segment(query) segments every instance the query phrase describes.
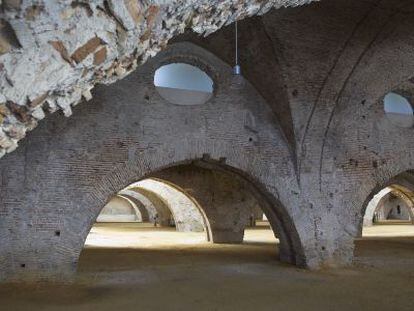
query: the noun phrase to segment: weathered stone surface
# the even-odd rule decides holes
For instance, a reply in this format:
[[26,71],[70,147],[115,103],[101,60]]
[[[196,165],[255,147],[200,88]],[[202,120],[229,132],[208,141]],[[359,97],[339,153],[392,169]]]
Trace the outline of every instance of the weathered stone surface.
[[11,147],[12,146],[12,142],[9,137],[9,136],[6,135],[2,129],[0,131],[0,146],[5,150]]
[[96,37],[89,40],[83,45],[76,50],[72,55],[71,57],[76,63],[80,63],[81,62],[90,54],[96,50],[98,46],[100,46],[102,42],[100,38]]
[[65,46],[64,46],[63,42],[59,41],[49,41],[49,42],[53,47],[55,50],[59,52],[62,58],[70,64],[72,63],[72,60]]
[[0,104],[0,114],[5,117],[6,116],[10,115],[11,113],[9,109],[7,108],[6,104]]
[[[0,39],[0,62],[2,69],[0,76],[0,93],[9,101],[21,106],[27,105],[27,98],[33,99],[47,93],[46,101],[51,111],[62,110],[65,116],[71,116],[71,106],[75,105],[82,98],[78,94],[90,89],[98,83],[108,84],[122,78],[166,46],[168,40],[189,28],[200,34],[207,35],[236,20],[258,14],[262,14],[273,8],[306,4],[313,0],[250,0],[240,1],[228,0],[144,1],[133,0],[115,1],[94,0],[86,2],[65,0],[59,1],[46,1],[35,4],[28,0],[9,0],[2,3],[4,10],[1,14]],[[34,124],[26,124],[30,119],[22,120],[18,112],[17,117],[30,129]]]
[[45,114],[42,107],[37,107],[39,108],[34,109],[32,113],[32,115],[35,119],[40,120],[44,119],[45,115]]
[[107,55],[107,51],[106,47],[104,47],[100,49],[94,54],[94,65],[99,65],[103,63],[106,59]]
[[0,55],[10,52],[13,48],[18,48],[20,45],[15,35],[14,31],[8,22],[2,19],[0,19]]
[[12,9],[16,10],[20,9],[22,1],[23,0],[3,0],[3,4],[6,9]]
[[21,106],[13,102],[8,102],[7,105],[9,109],[12,113],[18,120],[22,122],[26,122],[30,121],[30,117],[28,114],[28,108],[25,106]]

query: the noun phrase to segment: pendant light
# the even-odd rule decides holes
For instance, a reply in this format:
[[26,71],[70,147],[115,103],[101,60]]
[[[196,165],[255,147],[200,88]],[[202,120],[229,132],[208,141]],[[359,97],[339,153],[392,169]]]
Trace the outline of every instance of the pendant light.
[[235,65],[233,68],[233,76],[231,84],[231,89],[241,90],[244,86],[244,79],[241,73],[241,67],[239,63],[239,59],[238,40],[238,23],[236,19],[235,24]]
[[241,68],[239,64],[239,60],[238,43],[238,23],[236,19],[235,24],[235,65],[233,69],[233,74],[236,75],[241,75]]

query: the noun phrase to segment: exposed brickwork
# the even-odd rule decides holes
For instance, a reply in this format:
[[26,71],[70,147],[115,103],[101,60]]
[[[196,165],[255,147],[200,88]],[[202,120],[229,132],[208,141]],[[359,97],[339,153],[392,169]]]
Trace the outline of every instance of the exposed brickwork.
[[[197,205],[186,195],[171,185],[158,180],[150,179],[146,179],[132,185],[131,188],[139,189],[148,190],[157,195],[165,204],[171,212],[171,217],[175,224],[177,231],[182,232],[199,232],[206,231],[206,227],[205,218]],[[171,219],[169,219],[169,225],[171,225]]]
[[[38,112],[38,108],[50,112],[62,109],[66,116],[71,116],[73,107],[83,98],[88,98],[91,90],[95,85],[101,83],[108,84],[124,77],[166,46],[169,39],[181,33],[186,29],[191,29],[200,34],[207,35],[236,20],[250,16],[264,14],[272,8],[278,8],[286,6],[296,6],[311,2],[313,0],[248,0],[244,1],[222,0],[151,1],[131,0],[55,1],[45,1],[35,5],[29,0],[21,1],[3,1],[0,19],[0,104],[8,101],[27,109],[26,118],[2,117],[4,123],[23,128],[24,132],[32,130],[45,115]],[[21,138],[9,137],[11,147],[0,146],[0,157],[16,149],[17,143]],[[27,104],[46,94],[37,109]]]
[[[414,63],[411,58],[413,51],[411,44],[414,43],[413,28],[413,4],[406,1],[355,1],[338,0],[312,5],[296,10],[276,11],[263,17],[263,21],[272,39],[283,52],[280,63],[286,83],[293,119],[297,144],[298,175],[305,200],[320,214],[315,224],[315,234],[324,246],[321,253],[331,258],[333,249],[334,258],[326,259],[335,263],[352,260],[353,240],[358,235],[366,200],[374,189],[378,191],[392,178],[413,167],[413,147],[412,129],[399,128],[387,120],[384,111],[382,98],[390,91],[403,89],[412,95],[413,85],[409,80],[413,75]],[[305,41],[291,35],[300,31],[300,38],[311,38]]]
[[[254,84],[261,85],[260,76],[269,89],[275,80],[275,92],[262,92],[265,102],[247,81],[239,85],[234,83],[230,67],[208,53],[188,44],[172,46],[122,81],[109,87],[98,87],[94,99],[76,108],[75,115],[67,120],[55,114],[37,128],[18,150],[0,161],[1,180],[0,197],[1,272],[3,278],[73,273],[79,253],[89,229],[100,209],[109,197],[131,183],[165,168],[196,160],[233,170],[248,181],[263,198],[270,202],[266,212],[282,242],[284,260],[310,267],[333,266],[351,263],[354,238],[359,235],[367,200],[403,173],[413,169],[414,140],[411,128],[398,128],[385,117],[382,99],[389,92],[397,89],[409,95],[413,93],[414,13],[412,1],[334,0],[312,4],[303,8],[277,10],[262,17],[259,39],[266,35],[265,45],[273,44],[273,52],[259,43],[252,44],[257,52],[278,59],[272,63],[273,72],[260,74],[265,68],[256,65],[258,58],[244,57],[243,66],[249,66],[246,77],[256,77]],[[184,107],[171,105],[162,100],[153,86],[153,73],[160,64],[178,60],[197,64],[212,76],[217,86],[211,100],[204,105]],[[4,120],[24,118],[31,109],[15,109],[9,97],[0,108],[3,124],[0,133],[0,145],[8,150],[15,150],[17,138],[24,134],[26,128],[15,130]],[[119,59],[106,69],[119,78],[131,64],[129,59]],[[114,28],[121,33],[133,25],[135,18],[121,22],[117,16]],[[233,44],[221,38],[223,54],[216,48],[216,53],[225,60]],[[66,115],[72,114],[63,95],[51,109],[61,106]],[[90,36],[75,46],[63,41],[69,55],[89,40]],[[283,124],[276,122],[274,116],[283,117],[287,102],[290,112]],[[30,103],[40,101],[47,88],[29,98]],[[71,76],[67,71],[73,66],[64,60],[62,76]],[[93,63],[94,57],[101,47],[97,47],[84,61]],[[91,71],[83,67],[79,74],[87,78]],[[76,96],[90,97],[82,88]],[[112,58],[108,44],[108,49],[105,64]],[[52,233],[58,229],[62,232],[59,239]],[[5,75],[1,83],[14,82]],[[276,94],[284,101],[280,110]],[[59,59],[61,54],[48,44]],[[23,78],[21,83],[27,86],[31,82]],[[397,178],[400,185],[408,180]],[[113,16],[123,15],[113,9]],[[44,116],[37,110],[36,119]]]
[[185,193],[193,198],[199,205],[203,212],[208,223],[207,226],[210,229],[211,241],[215,243],[242,243],[245,229],[248,224],[254,208],[259,204],[254,196],[255,192],[250,189],[247,184],[228,172],[204,168],[194,165],[174,167],[153,174],[153,176],[160,178],[180,187]]
[[[0,166],[2,183],[0,200],[2,214],[0,228],[2,239],[2,258],[7,263],[1,267],[2,278],[61,278],[74,272],[79,254],[89,230],[100,211],[110,197],[133,182],[169,166],[196,160],[231,168],[252,182],[256,190],[270,203],[267,215],[275,225],[278,235],[282,241],[283,259],[301,265],[306,265],[305,256],[317,259],[311,252],[314,243],[309,240],[309,228],[301,226],[305,231],[298,232],[290,216],[300,215],[309,220],[306,209],[298,196],[292,196],[292,191],[298,192],[293,166],[287,146],[274,126],[270,111],[263,100],[247,82],[239,89],[234,89],[231,84],[232,70],[218,59],[193,45],[179,44],[160,54],[157,58],[143,66],[134,74],[114,85],[97,89],[94,98],[90,103],[78,106],[76,113],[70,118],[56,115],[37,128],[18,150],[2,159]],[[206,104],[199,106],[178,106],[167,103],[158,94],[153,85],[153,73],[160,64],[176,58],[185,59],[201,64],[202,68],[209,68],[217,86],[214,97]],[[252,126],[255,132],[254,140],[250,140]],[[58,238],[53,234],[57,229],[62,233]],[[17,220],[19,227],[13,225]],[[24,269],[19,266],[25,264]]]

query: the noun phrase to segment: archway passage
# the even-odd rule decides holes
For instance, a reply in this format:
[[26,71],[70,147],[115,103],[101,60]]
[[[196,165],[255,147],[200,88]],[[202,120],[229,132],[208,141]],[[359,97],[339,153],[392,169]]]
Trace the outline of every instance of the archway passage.
[[[97,116],[88,109],[95,105],[79,106],[78,117],[63,122],[57,115],[51,124],[43,126],[38,132],[39,137],[51,137],[52,141],[42,140],[39,149],[51,151],[50,156],[39,161],[32,159],[33,165],[25,166],[30,173],[30,182],[39,186],[25,192],[26,183],[19,183],[17,176],[2,188],[2,199],[11,199],[16,192],[24,193],[19,202],[19,206],[37,206],[27,214],[21,213],[21,217],[27,217],[27,226],[12,230],[14,218],[8,214],[2,228],[9,240],[26,235],[32,238],[20,240],[21,244],[6,243],[6,265],[0,278],[22,279],[27,278],[69,279],[76,274],[79,258],[87,236],[103,207],[110,198],[129,186],[167,168],[194,163],[206,164],[234,175],[247,182],[266,204],[262,206],[280,241],[280,259],[296,265],[316,267],[322,258],[312,251],[314,245],[302,224],[310,213],[299,195],[291,195],[298,192],[297,181],[293,179],[294,169],[287,146],[277,127],[265,102],[246,80],[236,91],[230,82],[232,77],[232,69],[207,51],[187,43],[180,43],[170,47],[120,83],[98,89],[93,102],[101,107]],[[177,106],[167,102],[157,94],[152,82],[155,70],[163,64],[173,61],[189,62],[207,71],[217,85],[212,100],[202,105]],[[157,213],[164,226],[169,226],[172,214],[161,197],[146,189],[141,189],[137,194],[158,203],[166,214],[152,210],[153,216]],[[25,161],[17,152],[2,163],[2,175],[12,177],[15,160],[23,165]],[[242,236],[243,228],[233,232],[216,225],[216,237],[231,238],[234,242]],[[51,224],[40,211],[50,208],[52,204],[60,209],[51,209],[57,218]],[[57,174],[55,170],[45,170],[37,174],[47,160],[49,167],[64,167],[64,172]],[[63,137],[54,135],[54,130],[64,126],[69,132]],[[60,191],[49,192],[58,182]],[[46,242],[55,239],[51,246],[41,242],[44,237]],[[151,209],[147,209],[150,222]],[[20,258],[17,266],[14,258]],[[136,203],[137,208],[144,204]]]
[[360,235],[355,241],[355,262],[383,269],[385,274],[390,270],[393,269],[392,265],[403,267],[409,265],[410,259],[413,255],[414,237],[414,176],[411,171],[407,171],[396,176],[388,180],[381,186],[373,190],[365,203],[363,218],[360,225]]
[[[380,187],[375,188],[365,202],[363,208],[363,219],[360,225],[360,235],[375,235],[375,231],[379,230],[388,224],[388,231],[395,230],[394,235],[397,236],[405,224],[409,233],[414,224],[414,175],[412,171],[405,171],[390,179]],[[405,235],[401,231],[400,234]]]
[[[196,202],[183,192],[171,185],[161,181],[148,178],[134,183],[123,189],[107,203],[101,211],[86,241],[86,246],[116,248],[123,247],[140,247],[169,244],[177,237],[179,239],[182,235],[174,235],[174,231],[187,233],[196,232],[204,233],[207,229],[206,220]],[[202,235],[193,235],[189,234],[187,243],[203,241]],[[132,218],[128,213],[132,206],[139,217]],[[173,235],[171,239],[168,235]]]
[[[149,215],[154,208],[153,217],[148,220],[130,223],[95,223],[85,242],[85,247],[80,258],[79,271],[83,273],[92,269],[92,264],[103,269],[114,269],[113,264],[128,265],[128,259],[119,259],[120,252],[132,258],[153,256],[154,262],[164,262],[168,257],[172,265],[176,264],[178,251],[191,257],[195,256],[202,261],[206,260],[203,254],[208,253],[208,257],[216,257],[217,262],[224,256],[225,261],[235,261],[276,260],[280,253],[280,245],[278,231],[279,222],[275,221],[275,215],[270,212],[270,202],[244,177],[212,162],[197,161],[190,164],[174,166],[157,171],[119,191],[118,195],[134,197]],[[161,221],[159,214],[166,208],[170,213],[168,223]],[[134,262],[129,268],[134,269],[138,268],[138,262]],[[139,193],[138,197],[133,195]]]
[[410,190],[397,184],[393,184],[379,191],[371,200],[368,204],[364,217],[364,221],[363,223],[364,227],[369,227],[375,224],[396,224],[400,223],[404,224],[414,224],[414,205],[412,200],[413,194]]
[[365,209],[365,213],[363,218],[362,237],[382,238],[393,237],[414,237],[414,195],[411,184],[411,178],[409,173],[404,173],[392,179],[388,185],[372,196]]
[[97,219],[97,222],[142,222],[143,218],[141,212],[133,201],[129,197],[118,194],[110,199],[108,203],[105,205]]
[[264,211],[263,209],[269,208],[267,200],[243,178],[237,174],[210,165],[206,163],[199,163],[188,165],[182,165],[166,169],[156,172],[151,175],[157,180],[161,180],[169,184],[173,184],[184,192],[196,202],[205,217],[211,239],[215,243],[239,243],[243,242],[245,228],[249,226],[254,226],[256,220],[262,220]]

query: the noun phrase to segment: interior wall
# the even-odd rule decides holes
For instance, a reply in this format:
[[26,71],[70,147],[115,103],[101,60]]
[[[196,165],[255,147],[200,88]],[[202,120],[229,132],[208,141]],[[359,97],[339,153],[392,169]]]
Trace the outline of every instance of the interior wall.
[[394,195],[389,194],[387,198],[381,207],[377,211],[379,221],[390,220],[402,220],[409,221],[410,219],[409,207],[404,200]]
[[151,178],[148,178],[130,185],[130,189],[143,190],[150,191],[161,198],[171,213],[172,218],[171,221],[176,227],[178,232],[201,232],[206,231],[207,227],[205,218],[198,206],[184,193],[172,186],[159,180],[155,180]]
[[[308,212],[300,198],[291,194],[292,189],[298,191],[289,151],[277,128],[265,103],[255,90],[246,82],[237,89],[232,88],[232,69],[208,52],[189,44],[180,44],[171,47],[124,80],[109,87],[103,86],[97,89],[91,102],[77,107],[73,117],[68,119],[58,115],[52,116],[31,133],[18,150],[0,161],[1,179],[9,181],[2,185],[0,198],[2,210],[0,233],[2,237],[2,265],[0,269],[1,280],[30,278],[69,279],[75,271],[78,258],[86,237],[100,211],[110,197],[133,182],[165,167],[194,160],[211,161],[234,168],[250,178],[261,190],[273,204],[269,217],[279,219],[279,235],[287,235],[284,259],[300,265],[315,264],[319,260],[316,253],[312,253],[314,241],[309,240],[309,227],[298,225],[291,215],[302,215],[298,222],[309,221]],[[159,96],[153,84],[153,72],[163,63],[182,60],[198,64],[210,74],[215,82],[214,97],[205,105],[180,107],[168,103]],[[58,230],[62,233],[58,236],[54,233]],[[24,156],[30,152],[31,157]]]
[[[304,199],[319,217],[315,218],[315,233],[323,246],[320,250],[322,256],[326,256],[326,262],[339,263],[351,263],[355,237],[359,234],[366,206],[366,200],[383,188],[396,176],[414,167],[414,157],[412,128],[403,128],[393,125],[385,116],[382,99],[390,91],[400,89],[412,94],[414,63],[411,56],[414,51],[413,18],[414,7],[412,2],[403,0],[365,1],[333,0],[316,3],[294,10],[278,10],[263,17],[263,24],[279,54],[279,64],[285,80],[294,126],[297,150],[297,174]],[[292,36],[293,32],[301,35]]]
[[[153,176],[174,184],[178,186],[195,199],[203,210],[209,223],[213,243],[242,243],[245,229],[250,223],[250,217],[254,216],[258,202],[255,197],[251,188],[244,182],[234,174],[230,174],[222,170],[210,168],[205,163],[203,168],[195,164],[191,165],[183,165],[163,170],[152,175]],[[260,193],[255,195],[260,197]]]
[[[277,97],[258,93],[247,80],[239,84],[231,73],[231,67],[207,52],[187,43],[173,45],[131,75],[115,85],[97,87],[93,101],[75,108],[73,117],[66,119],[53,114],[25,139],[21,147],[1,160],[0,231],[2,245],[0,274],[2,279],[58,273],[73,273],[83,241],[100,208],[105,204],[109,197],[131,183],[165,167],[195,160],[212,161],[235,168],[249,177],[273,203],[269,216],[278,219],[279,234],[288,236],[288,261],[310,267],[333,266],[351,263],[355,238],[360,232],[367,203],[375,193],[389,185],[395,177],[414,168],[414,138],[411,128],[401,128],[391,123],[385,116],[382,99],[389,92],[397,89],[413,94],[414,50],[414,4],[407,0],[333,0],[314,3],[304,7],[277,10],[261,18],[261,36],[268,38],[264,43],[251,37],[256,52],[267,51],[265,55],[244,57],[242,66],[249,66],[245,78],[254,77],[254,85],[272,82],[283,100],[279,111]],[[198,65],[209,73],[215,82],[214,97],[204,105],[183,107],[171,105],[161,98],[152,84],[153,73],[157,67],[171,61],[184,61]],[[224,38],[216,48],[218,57],[225,59],[221,54],[233,50],[233,40]],[[277,58],[270,70],[257,65],[259,59]],[[294,124],[282,124],[275,121],[275,108],[279,118]],[[283,115],[288,101],[290,114]],[[268,79],[260,81],[261,74]]]
[[153,221],[156,214],[157,213],[154,206],[153,205],[147,198],[139,194],[134,191],[124,189],[117,194],[125,198],[129,199],[135,206],[138,209],[141,216],[142,222],[148,222]]
[[136,207],[133,204],[129,199],[117,196],[111,198],[109,202],[104,206],[98,217],[96,221],[99,222],[142,222],[142,218],[139,210],[135,210]]
[[[240,23],[240,56],[243,75],[250,79],[271,107],[280,123],[286,138],[292,145],[297,178],[300,185],[300,195],[315,215],[309,224],[321,246],[318,250],[328,265],[351,264],[355,238],[361,229],[367,198],[371,198],[373,190],[379,191],[393,177],[413,168],[413,142],[412,129],[400,128],[392,124],[385,116],[382,99],[389,91],[400,90],[412,97],[412,82],[414,63],[411,57],[413,50],[413,3],[405,0],[363,0],[333,0],[314,3],[303,7],[275,10],[259,18],[250,19]],[[202,38],[188,34],[176,40],[189,40],[203,46],[230,64],[233,62],[233,47],[234,29],[231,25],[226,29],[207,38]]]

